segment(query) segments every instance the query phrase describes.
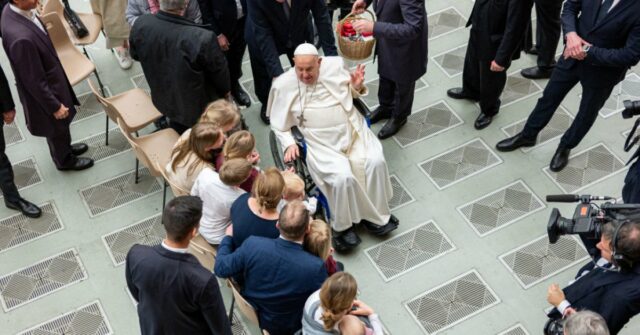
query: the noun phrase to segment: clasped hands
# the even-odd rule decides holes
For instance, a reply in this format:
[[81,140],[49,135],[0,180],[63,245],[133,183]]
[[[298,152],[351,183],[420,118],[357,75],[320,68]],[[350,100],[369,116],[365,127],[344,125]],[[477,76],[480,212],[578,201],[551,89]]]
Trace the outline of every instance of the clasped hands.
[[564,59],[573,58],[577,60],[582,60],[586,58],[587,54],[583,49],[584,46],[591,46],[591,44],[582,39],[576,32],[571,32],[566,35],[566,46],[564,50],[563,55]]

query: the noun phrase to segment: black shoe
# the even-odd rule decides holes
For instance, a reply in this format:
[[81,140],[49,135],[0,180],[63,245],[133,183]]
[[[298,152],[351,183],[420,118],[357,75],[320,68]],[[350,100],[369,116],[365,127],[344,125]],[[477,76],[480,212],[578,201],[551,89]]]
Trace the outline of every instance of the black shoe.
[[472,96],[466,93],[463,89],[463,88],[458,87],[456,88],[452,88],[447,91],[447,95],[452,98],[455,99],[465,99],[475,101],[479,101],[479,97]]
[[251,106],[251,101],[250,97],[247,92],[246,92],[240,87],[238,87],[232,94],[233,97],[238,104],[242,106],[249,107]]
[[523,51],[527,54],[536,55],[538,55],[538,50],[536,46],[532,46],[530,49],[526,49]]
[[526,138],[521,134],[523,133],[519,133],[514,136],[501,141],[496,144],[496,150],[503,152],[508,152],[513,151],[521,147],[533,147],[536,143],[536,139],[532,139]]
[[266,105],[263,104],[261,107],[260,113],[260,117],[263,122],[267,125],[271,124],[270,123],[270,120],[268,116],[266,114]]
[[58,170],[62,171],[66,171],[71,170],[78,171],[82,170],[87,169],[93,166],[94,162],[93,159],[85,157],[76,157],[76,158],[75,162],[67,166],[63,167],[59,167]]
[[10,209],[18,210],[25,216],[32,218],[37,218],[41,216],[42,212],[40,208],[34,204],[24,199],[20,198],[17,202],[11,202],[5,201],[5,206]]
[[156,127],[156,131],[168,128],[169,127],[169,123],[167,118],[164,116],[162,116],[153,122]]
[[87,144],[83,143],[77,143],[71,145],[71,150],[73,155],[78,156],[86,152],[89,148]]
[[491,124],[493,117],[494,116],[489,116],[483,113],[480,113],[480,114],[477,118],[474,123],[474,128],[477,130],[481,130],[487,127]]
[[550,163],[550,170],[554,172],[558,172],[565,168],[569,161],[570,151],[570,149],[563,148],[559,147],[555,153]]
[[379,106],[379,107],[369,114],[369,119],[371,124],[374,124],[384,119],[388,119],[391,117],[392,113],[391,111],[383,107]]
[[397,224],[399,224],[399,219],[395,216],[392,214],[390,216],[389,222]]
[[395,118],[390,118],[382,128],[377,135],[379,139],[385,139],[390,137],[396,134],[407,121],[407,119],[405,118],[400,120]]
[[345,251],[350,250],[356,247],[361,243],[361,239],[359,237],[356,233],[353,226],[352,227],[342,232],[337,232],[333,231],[333,236],[332,240],[334,249],[337,251],[341,252]]
[[553,69],[546,69],[536,66],[534,67],[526,68],[521,71],[521,75],[526,78],[531,79],[543,79],[550,78],[553,71]]
[[398,223],[394,223],[389,220],[389,222],[383,226],[377,225],[366,220],[363,220],[359,223],[361,224],[371,233],[376,236],[383,236],[398,228]]

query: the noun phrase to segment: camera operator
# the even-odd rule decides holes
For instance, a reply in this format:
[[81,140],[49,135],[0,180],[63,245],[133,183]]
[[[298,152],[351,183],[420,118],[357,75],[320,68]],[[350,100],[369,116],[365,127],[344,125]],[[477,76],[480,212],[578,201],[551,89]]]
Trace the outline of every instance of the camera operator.
[[606,321],[597,313],[587,310],[571,313],[564,323],[564,335],[609,335],[610,333],[607,327]]
[[610,222],[603,225],[600,239],[593,249],[594,240],[583,239],[583,243],[594,257],[593,261],[581,268],[578,273],[575,280],[562,290],[557,284],[552,284],[548,289],[547,302],[556,307],[547,315],[553,319],[560,319],[564,315],[574,310],[588,309],[600,314],[606,322],[611,334],[617,334],[628,321],[632,317],[640,312],[640,221],[624,221],[620,222]]

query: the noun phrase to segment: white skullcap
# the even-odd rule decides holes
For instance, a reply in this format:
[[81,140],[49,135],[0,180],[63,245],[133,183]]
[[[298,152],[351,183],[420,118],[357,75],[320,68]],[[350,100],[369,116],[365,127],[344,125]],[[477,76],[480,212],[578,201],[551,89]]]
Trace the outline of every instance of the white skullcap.
[[298,46],[294,52],[294,56],[301,55],[311,55],[318,56],[319,54],[317,49],[313,44],[307,43],[303,43],[299,45]]

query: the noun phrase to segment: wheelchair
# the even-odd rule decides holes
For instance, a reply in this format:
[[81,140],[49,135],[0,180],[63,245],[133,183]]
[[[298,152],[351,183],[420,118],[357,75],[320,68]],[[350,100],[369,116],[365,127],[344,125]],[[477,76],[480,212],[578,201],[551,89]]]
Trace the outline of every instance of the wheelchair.
[[[272,156],[276,167],[281,170],[285,170],[290,167],[294,167],[295,173],[305,182],[305,194],[309,197],[316,197],[318,200],[317,208],[313,219],[320,219],[329,224],[332,217],[331,211],[327,199],[317,186],[308,169],[306,162],[307,146],[301,131],[296,125],[290,129],[300,153],[299,157],[291,162],[284,162],[284,154],[282,146],[278,140],[274,131],[270,129],[269,136],[269,143]],[[368,126],[370,126],[369,116],[370,110],[361,99],[354,99],[354,107],[364,116]],[[333,238],[333,246],[336,251],[345,251],[349,249],[345,246],[341,245]]]

